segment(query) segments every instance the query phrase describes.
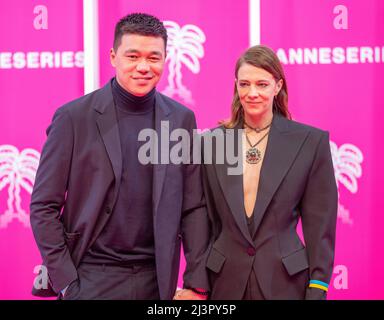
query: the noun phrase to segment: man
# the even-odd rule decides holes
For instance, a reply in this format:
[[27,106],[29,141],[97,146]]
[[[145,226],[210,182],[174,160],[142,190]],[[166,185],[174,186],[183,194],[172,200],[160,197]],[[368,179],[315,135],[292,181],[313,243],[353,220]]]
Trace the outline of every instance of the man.
[[200,167],[192,164],[142,164],[138,156],[138,151],[144,142],[137,141],[141,129],[155,129],[160,146],[161,127],[166,123],[170,129],[182,128],[192,132],[196,125],[193,112],[171,99],[157,92],[155,87],[161,76],[165,62],[167,35],[165,27],[157,18],[146,14],[131,14],[118,21],[115,30],[114,45],[110,53],[111,63],[116,70],[116,76],[104,87],[65,105],[57,110],[47,131],[48,138],[43,149],[31,201],[31,223],[35,238],[48,272],[51,290],[34,290],[35,295],[45,296],[59,294],[59,299],[171,299],[175,292],[178,276],[181,240],[186,258],[186,269],[184,275],[184,289],[178,294],[187,299],[205,297],[208,289],[208,281],[205,269],[205,262],[209,239],[208,222],[201,184]]

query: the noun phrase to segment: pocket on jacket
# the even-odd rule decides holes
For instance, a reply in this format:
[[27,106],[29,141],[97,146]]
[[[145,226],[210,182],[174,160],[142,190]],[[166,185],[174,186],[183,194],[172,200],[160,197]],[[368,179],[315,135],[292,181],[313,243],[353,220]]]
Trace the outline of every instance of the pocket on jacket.
[[299,272],[304,270],[308,268],[309,266],[306,250],[307,249],[303,248],[299,250],[294,252],[287,256],[282,258],[282,262],[285,268],[290,276],[297,274]]
[[207,268],[216,273],[219,273],[221,270],[226,259],[226,257],[214,248],[213,247],[208,257],[206,265]]
[[80,236],[81,234],[78,232],[68,232],[64,231],[65,243],[66,241],[67,246],[70,251],[72,250],[74,245],[76,241]]

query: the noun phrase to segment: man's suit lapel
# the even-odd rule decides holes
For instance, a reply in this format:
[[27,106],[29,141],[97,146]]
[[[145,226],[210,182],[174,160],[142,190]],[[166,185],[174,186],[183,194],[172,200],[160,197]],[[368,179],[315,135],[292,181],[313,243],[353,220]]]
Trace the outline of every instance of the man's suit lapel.
[[[105,209],[111,212],[117,197],[121,181],[122,169],[122,156],[120,138],[119,130],[115,107],[112,94],[111,82],[110,82],[102,88],[99,93],[93,106],[97,113],[96,122],[107,153],[110,160],[115,178],[114,194],[111,203],[105,204],[110,207]],[[103,228],[110,215],[108,214],[103,214],[100,218],[96,226],[91,243],[96,239]]]
[[[161,164],[162,154],[169,159],[169,135],[172,130],[173,123],[170,118],[170,110],[162,97],[160,93],[156,92],[155,99],[155,129],[157,136],[157,146],[158,164],[153,165],[153,211],[154,215],[156,215],[161,196],[167,168],[167,164]],[[167,136],[162,137],[160,133],[167,134]],[[162,138],[165,145],[161,145]],[[165,146],[168,142],[168,147]]]
[[[114,172],[116,182],[112,204],[114,204],[117,197],[121,179],[122,169],[122,157],[119,130],[113,99],[111,85],[110,81],[105,87],[101,89],[97,101],[93,107],[98,113],[97,120],[97,124]],[[159,164],[153,165],[153,175],[154,179],[153,188],[153,210],[155,215],[160,200],[166,172],[167,164],[160,164],[161,160],[161,153],[168,152],[169,156],[169,149],[161,146],[161,132],[166,133],[172,131],[172,122],[169,117],[170,110],[159,93],[157,91],[155,98],[155,129],[158,138],[156,142],[157,143],[158,159]],[[163,137],[164,141],[169,142],[169,136]]]
[[253,236],[256,233],[268,206],[271,200],[295,159],[301,147],[308,135],[308,131],[297,131],[291,128],[289,121],[283,117],[278,115],[275,115],[272,123],[265,155],[261,169],[257,197],[254,210],[254,219],[255,227]]
[[100,95],[101,99],[99,104],[94,107],[98,113],[97,120],[97,125],[106,150],[111,163],[115,178],[115,190],[113,200],[114,204],[118,191],[121,179],[122,169],[122,156],[120,138],[118,123],[112,94],[111,81],[101,90]]

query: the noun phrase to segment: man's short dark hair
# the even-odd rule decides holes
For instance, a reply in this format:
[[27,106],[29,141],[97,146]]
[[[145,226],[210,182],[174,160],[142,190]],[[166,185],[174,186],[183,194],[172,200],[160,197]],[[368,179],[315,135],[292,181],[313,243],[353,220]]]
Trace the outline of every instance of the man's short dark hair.
[[113,47],[115,52],[121,43],[121,39],[124,34],[134,34],[146,36],[150,36],[159,37],[163,38],[165,47],[166,49],[167,41],[167,33],[166,29],[161,21],[156,17],[148,14],[140,13],[133,13],[121,18],[115,27],[114,40]]

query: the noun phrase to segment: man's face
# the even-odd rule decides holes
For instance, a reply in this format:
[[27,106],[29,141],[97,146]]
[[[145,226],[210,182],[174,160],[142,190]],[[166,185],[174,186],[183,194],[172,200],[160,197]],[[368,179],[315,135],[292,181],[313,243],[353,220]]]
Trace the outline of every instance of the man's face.
[[159,81],[164,67],[165,59],[165,50],[164,41],[161,37],[145,36],[133,34],[124,34],[121,39],[121,43],[115,52],[112,47],[110,57],[112,66],[116,69],[116,78],[119,84],[127,91],[136,96],[144,96],[154,88]]

